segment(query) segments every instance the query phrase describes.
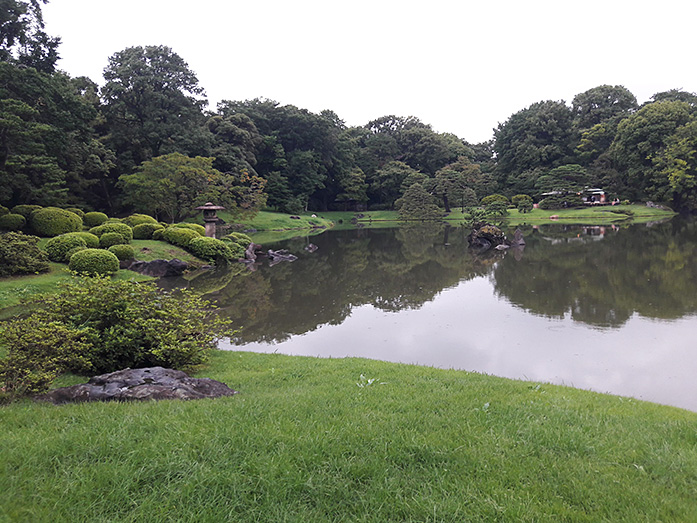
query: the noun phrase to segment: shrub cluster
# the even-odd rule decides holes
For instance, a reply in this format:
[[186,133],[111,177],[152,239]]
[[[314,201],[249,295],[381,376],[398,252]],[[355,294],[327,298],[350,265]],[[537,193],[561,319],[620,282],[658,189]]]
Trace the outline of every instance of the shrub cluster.
[[130,243],[133,238],[133,230],[126,224],[118,222],[109,222],[96,227],[91,228],[89,232],[99,237],[106,233],[118,233],[122,235],[126,241],[126,243]]
[[45,250],[50,260],[59,263],[65,263],[69,261],[70,257],[68,254],[72,255],[75,248],[80,247],[86,250],[87,244],[82,237],[67,234],[62,235],[51,238],[45,245]]
[[223,239],[228,239],[240,245],[246,249],[252,241],[251,237],[243,233],[239,232],[234,232],[225,236]]
[[568,194],[564,195],[550,195],[539,202],[539,207],[544,210],[550,210],[566,208],[573,208],[582,205],[582,202],[579,196],[575,194]]
[[78,215],[81,219],[83,219],[85,215],[85,212],[78,208],[67,208],[64,210],[66,210],[73,213]]
[[162,290],[151,283],[136,283],[97,277],[80,279],[64,284],[58,293],[35,298],[43,306],[29,317],[11,320],[0,327],[0,342],[7,351],[7,357],[0,361],[0,386],[13,395],[38,392],[46,389],[57,375],[66,371],[82,373],[106,373],[130,367],[135,368],[159,365],[166,367],[179,368],[202,363],[221,338],[231,336],[230,321],[217,316],[211,304],[188,290],[179,291],[176,295]]
[[14,213],[8,213],[0,216],[0,229],[11,231],[18,231],[22,229],[26,224],[26,219],[23,215]]
[[11,213],[10,212],[10,210],[6,207],[2,205],[0,205],[0,216]]
[[76,214],[67,210],[54,207],[45,207],[37,210],[31,213],[29,219],[29,223],[33,231],[40,236],[48,237],[52,237],[69,232],[81,231],[83,226],[82,219]]
[[198,237],[192,239],[187,246],[187,250],[199,258],[213,262],[227,262],[236,258],[228,243],[211,237]]
[[107,249],[114,245],[128,244],[128,242],[124,236],[117,232],[105,232],[100,236],[99,241],[99,248]]
[[128,225],[133,228],[141,224],[158,224],[157,220],[149,215],[141,214],[133,214],[123,219],[122,222]]
[[38,246],[39,237],[31,236],[16,232],[8,232],[10,233],[0,234],[0,276],[7,276],[42,272],[46,272],[49,268],[47,257],[46,253],[40,250]]
[[202,237],[197,231],[190,228],[176,227],[169,227],[162,232],[162,238],[169,243],[186,249],[188,244],[192,239]]
[[91,228],[96,227],[106,222],[109,216],[101,212],[89,212],[84,215],[83,220],[85,227]]
[[11,211],[14,214],[19,214],[23,216],[28,220],[30,215],[33,211],[43,208],[39,205],[30,205],[20,204],[22,205],[17,205],[12,208]]
[[176,224],[172,227],[190,229],[195,231],[201,236],[205,236],[205,227],[199,224],[191,223],[178,223],[180,224]]
[[494,202],[501,202],[507,206],[509,204],[509,200],[506,196],[499,194],[493,194],[485,197],[481,199],[481,205],[485,206],[485,207],[489,205]]
[[158,223],[141,223],[133,227],[133,239],[152,239],[155,231],[164,229],[164,227]]
[[116,255],[119,260],[131,260],[135,258],[135,252],[134,248],[130,245],[124,244],[116,244],[109,247],[108,250],[109,251]]
[[73,236],[81,238],[85,241],[87,248],[99,248],[99,237],[93,234],[86,231],[81,231],[79,232],[73,232],[67,233],[63,236]]
[[120,267],[119,260],[114,253],[103,249],[82,249],[72,254],[69,260],[69,269],[77,273],[87,275],[111,275],[117,272]]

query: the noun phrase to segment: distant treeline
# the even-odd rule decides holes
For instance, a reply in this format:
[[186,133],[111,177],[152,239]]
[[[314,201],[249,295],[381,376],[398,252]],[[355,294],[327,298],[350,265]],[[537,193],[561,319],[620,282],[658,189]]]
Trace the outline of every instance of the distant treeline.
[[697,95],[677,89],[656,94],[644,106],[623,86],[602,85],[577,95],[569,105],[562,101],[542,101],[520,111],[498,126],[491,141],[473,144],[450,133],[438,133],[416,117],[384,116],[359,127],[348,127],[331,109],[317,113],[265,99],[239,101],[223,100],[214,111],[206,110],[205,92],[184,60],[167,46],[131,47],[112,55],[104,72],[105,85],[99,86],[86,77],[73,78],[55,69],[59,39],[44,34],[39,2],[11,0],[10,22],[0,22],[0,204],[10,207],[19,204],[77,206],[114,213],[133,211],[160,213],[156,204],[168,191],[178,198],[193,201],[211,199],[228,206],[251,209],[264,205],[284,212],[337,209],[391,209],[410,186],[419,183],[439,206],[470,205],[495,192],[509,197],[524,193],[538,200],[543,193],[601,187],[613,198],[664,202],[684,211],[697,209]]

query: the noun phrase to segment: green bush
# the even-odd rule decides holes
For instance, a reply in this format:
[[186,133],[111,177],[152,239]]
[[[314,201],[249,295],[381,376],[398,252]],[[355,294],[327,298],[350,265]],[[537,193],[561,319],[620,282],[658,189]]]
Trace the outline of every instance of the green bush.
[[152,239],[155,231],[164,229],[164,227],[158,223],[141,223],[133,227],[133,239]]
[[251,237],[243,233],[239,232],[234,232],[229,234],[224,238],[229,239],[245,248],[246,249],[252,241]]
[[87,248],[99,248],[99,237],[91,233],[84,231],[80,231],[76,232],[67,233],[63,236],[73,236],[81,238],[85,241]]
[[577,207],[582,205],[582,201],[578,195],[574,194],[567,194],[565,195],[550,195],[539,202],[540,209],[547,210],[552,210]]
[[135,252],[134,248],[130,245],[124,244],[116,244],[109,247],[108,250],[116,255],[119,260],[131,260],[135,258]]
[[108,217],[105,213],[99,212],[89,212],[84,215],[83,220],[85,227],[92,228],[101,225],[107,221]]
[[155,229],[152,233],[152,238],[153,240],[162,241],[166,241],[164,238],[164,233],[166,229],[167,228],[163,227],[159,229]]
[[105,232],[99,239],[99,247],[103,249],[107,249],[112,246],[117,245],[127,244],[128,242],[124,236],[117,232]]
[[48,271],[49,267],[46,253],[40,250],[38,246],[39,237],[27,235],[16,232],[8,232],[10,233],[0,234],[0,276],[7,276],[25,274],[30,274]]
[[175,224],[174,227],[189,229],[196,231],[200,236],[205,236],[205,227],[199,224],[191,223],[178,223],[180,224]]
[[123,223],[115,222],[105,223],[99,226],[91,228],[89,232],[99,237],[106,233],[110,233],[115,232],[120,234],[127,240],[127,244],[131,242],[133,238],[133,230],[127,225]]
[[66,263],[70,264],[69,263],[70,260],[75,253],[86,249],[90,247],[78,246],[76,246],[67,252],[65,256]]
[[68,232],[81,231],[83,226],[83,220],[76,214],[66,210],[54,207],[47,207],[33,211],[29,218],[29,224],[33,232],[40,236],[47,237],[54,237]]
[[0,216],[2,216],[10,213],[10,211],[7,207],[0,205]]
[[0,340],[8,355],[0,361],[0,385],[13,395],[45,390],[57,375],[66,371],[82,373],[105,373],[127,368],[138,368],[158,365],[175,369],[203,363],[221,338],[234,335],[229,326],[231,321],[216,316],[212,305],[190,291],[184,290],[175,294],[159,289],[152,283],[135,283],[128,281],[115,281],[102,277],[79,279],[63,284],[59,293],[38,297],[34,300],[42,306],[31,316],[7,322],[1,325]]
[[487,215],[494,216],[504,216],[508,214],[508,204],[500,200],[490,200],[485,206],[485,210]]
[[68,208],[64,209],[66,210],[73,213],[78,215],[81,219],[83,219],[85,215],[85,212],[78,208],[73,208]]
[[217,239],[208,237],[200,237],[191,239],[187,246],[187,250],[196,256],[207,261],[224,262],[230,261],[234,259],[233,253],[227,243]]
[[12,213],[8,213],[0,216],[0,229],[11,231],[18,231],[22,229],[26,224],[26,220],[24,216],[20,214]]
[[63,263],[67,263],[71,257],[67,254],[77,247],[87,248],[87,244],[83,238],[69,234],[65,234],[51,238],[46,244],[45,247],[49,259],[54,262]]
[[143,224],[158,224],[157,220],[149,215],[141,214],[133,214],[123,219],[122,222],[128,225],[133,228],[138,225]]
[[70,259],[69,264],[69,269],[80,274],[93,275],[111,275],[115,273],[119,270],[119,260],[114,253],[101,249],[84,249],[73,254]]
[[201,237],[196,231],[189,228],[173,227],[169,227],[162,232],[163,239],[169,243],[184,248],[186,248],[188,244],[192,239]]
[[19,214],[23,216],[28,220],[31,213],[43,207],[39,205],[26,205],[17,205],[12,208],[11,211],[14,214]]
[[532,204],[533,200],[529,195],[525,194],[517,194],[511,198],[511,204],[517,207],[520,202],[523,201],[530,201],[531,205]]
[[499,194],[493,194],[485,197],[481,199],[481,205],[486,206],[494,202],[499,201],[507,205],[510,203],[507,197],[503,195]]
[[533,203],[532,199],[527,200],[523,199],[524,200],[520,200],[517,204],[517,210],[521,213],[525,213],[530,212],[533,208]]
[[227,244],[227,245],[230,250],[233,259],[238,260],[236,259],[244,258],[245,254],[245,247],[244,247],[238,243],[231,242]]

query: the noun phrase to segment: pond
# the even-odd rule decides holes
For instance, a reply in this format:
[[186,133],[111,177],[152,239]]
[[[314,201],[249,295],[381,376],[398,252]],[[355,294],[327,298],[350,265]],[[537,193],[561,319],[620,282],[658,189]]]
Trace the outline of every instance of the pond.
[[[477,255],[468,250],[466,229],[440,226],[332,231],[316,236],[286,241],[271,247],[289,249],[299,260],[271,266],[264,262],[253,272],[241,267],[204,274],[187,284],[207,291],[240,328],[238,335],[220,348],[327,357],[353,356],[480,372],[510,378],[554,383],[652,401],[697,411],[697,258],[697,222],[674,219],[668,223],[614,227],[545,226],[524,228],[525,248]],[[310,241],[319,247],[314,253],[304,250]]]

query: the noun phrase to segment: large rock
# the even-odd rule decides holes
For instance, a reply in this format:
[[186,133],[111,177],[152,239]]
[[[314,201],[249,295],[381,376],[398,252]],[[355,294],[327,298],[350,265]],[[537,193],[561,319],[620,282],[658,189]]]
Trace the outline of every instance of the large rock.
[[127,369],[93,377],[87,383],[57,389],[41,395],[37,399],[59,404],[75,402],[104,401],[123,401],[177,399],[181,400],[211,398],[234,395],[238,393],[222,383],[208,378],[191,378],[185,372],[159,367]]
[[163,277],[167,277],[180,276],[188,267],[187,263],[181,260],[174,258],[176,259],[168,260],[159,259],[148,262],[144,261],[134,261],[124,268],[149,276],[158,278]]
[[506,244],[506,237],[501,229],[493,225],[486,223],[479,223],[474,225],[473,229],[467,238],[471,248],[477,251],[482,252],[495,247]]

